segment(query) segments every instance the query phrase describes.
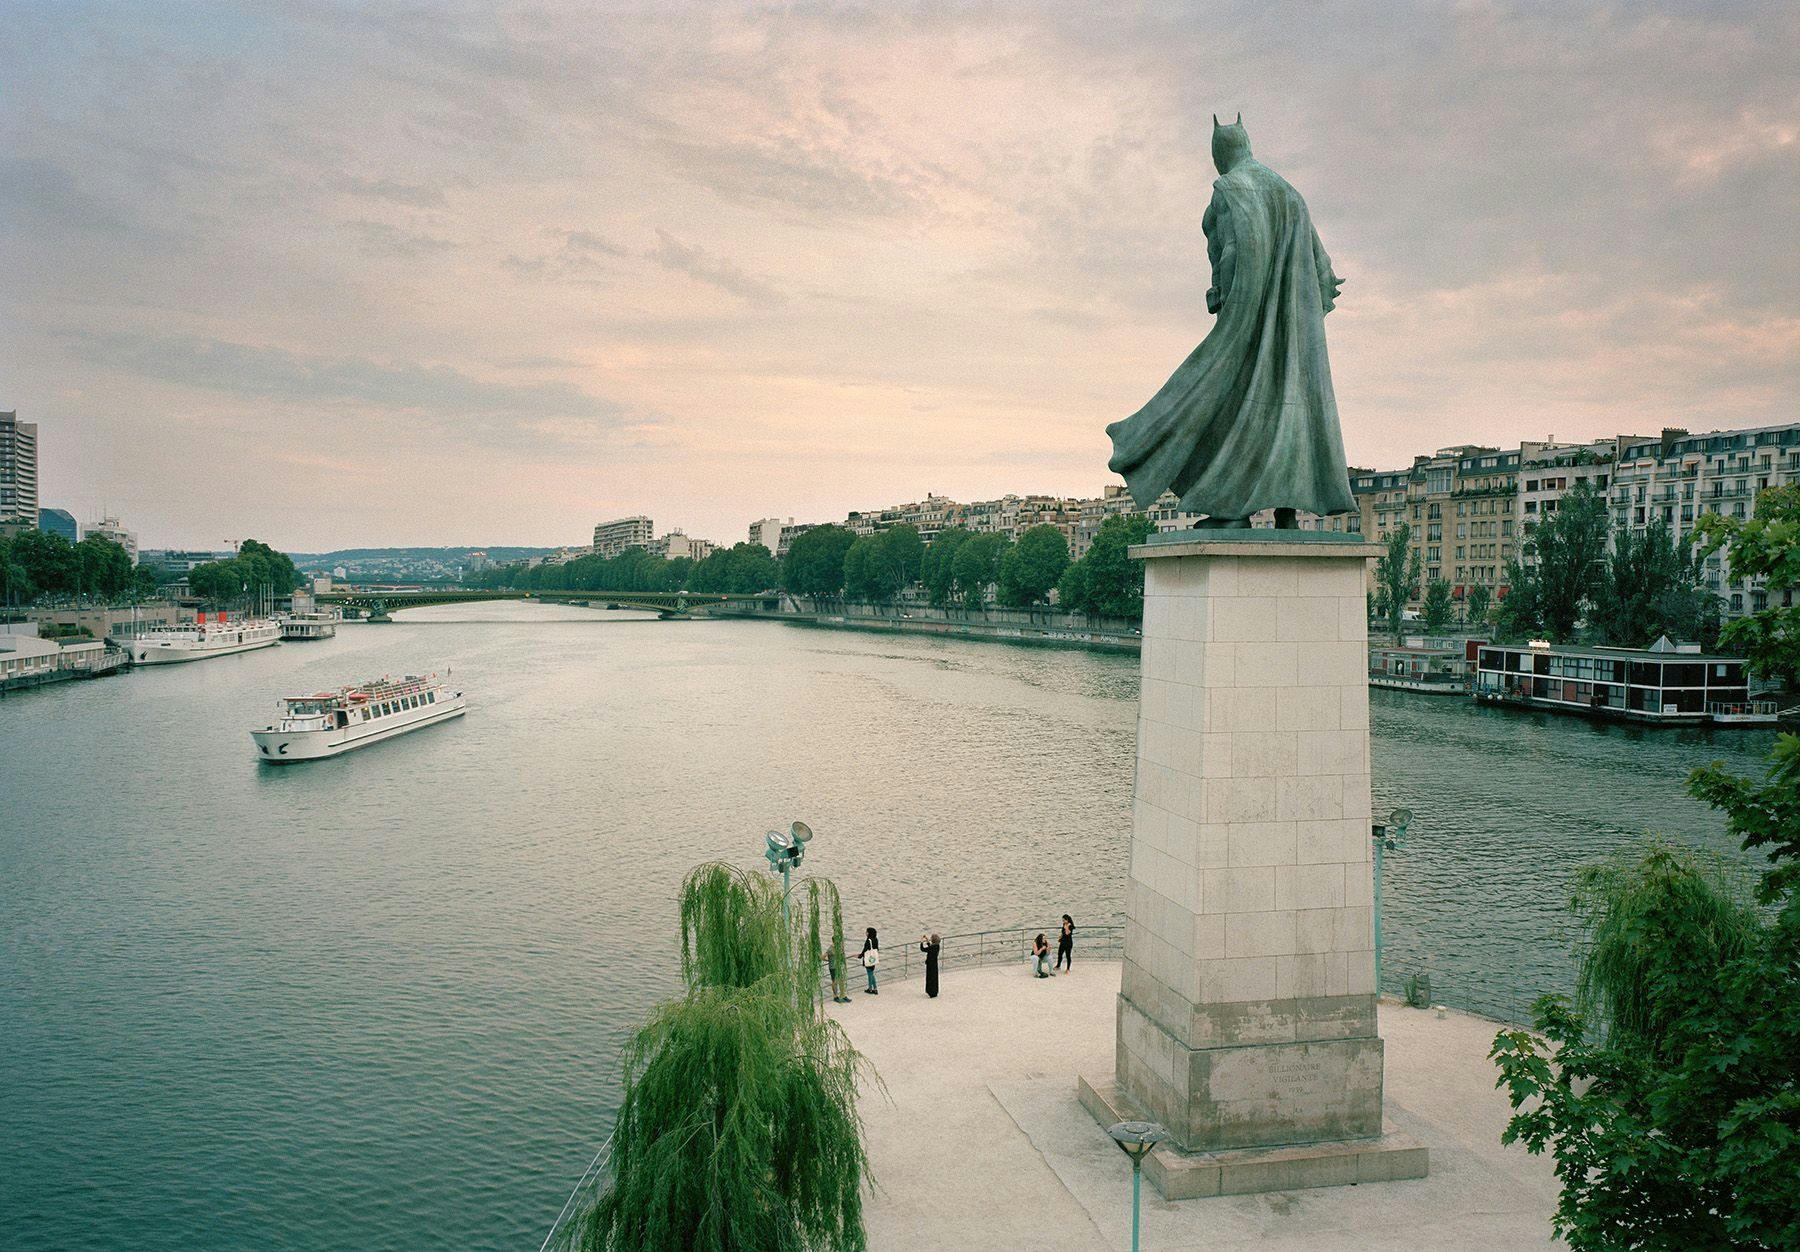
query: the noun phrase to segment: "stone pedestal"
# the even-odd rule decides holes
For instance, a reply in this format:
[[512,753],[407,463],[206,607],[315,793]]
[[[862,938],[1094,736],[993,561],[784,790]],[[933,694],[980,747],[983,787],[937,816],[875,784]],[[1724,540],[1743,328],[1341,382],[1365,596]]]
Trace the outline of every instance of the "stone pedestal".
[[[1083,1082],[1090,1108],[1129,1108],[1168,1127],[1174,1141],[1153,1181],[1183,1154],[1204,1158],[1215,1176],[1231,1176],[1232,1152],[1257,1154],[1235,1173],[1280,1188],[1424,1175],[1424,1148],[1382,1135],[1383,1054],[1375,1017],[1365,567],[1381,548],[1358,537],[1320,532],[1223,530],[1168,533],[1132,551],[1147,566],[1139,736],[1122,986],[1118,1002],[1115,1082]],[[1276,1148],[1281,1168],[1263,1168]]]

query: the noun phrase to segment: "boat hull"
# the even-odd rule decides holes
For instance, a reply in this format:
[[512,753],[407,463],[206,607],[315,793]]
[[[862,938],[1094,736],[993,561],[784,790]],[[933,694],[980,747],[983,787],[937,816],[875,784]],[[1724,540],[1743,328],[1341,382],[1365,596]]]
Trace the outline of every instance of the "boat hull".
[[285,764],[332,757],[438,723],[462,716],[466,710],[464,702],[460,698],[453,703],[441,704],[419,711],[420,716],[391,725],[377,725],[319,730],[284,731],[273,729],[250,732],[257,747],[259,760],[272,764]]
[[282,641],[278,636],[213,647],[199,648],[144,643],[125,635],[112,640],[125,651],[132,665],[156,665],[192,662],[273,646]]

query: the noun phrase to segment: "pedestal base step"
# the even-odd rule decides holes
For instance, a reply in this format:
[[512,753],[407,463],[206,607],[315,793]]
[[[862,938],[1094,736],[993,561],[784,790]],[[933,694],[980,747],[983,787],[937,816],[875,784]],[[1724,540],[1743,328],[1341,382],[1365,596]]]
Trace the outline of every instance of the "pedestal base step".
[[[1143,1172],[1164,1199],[1173,1200],[1423,1178],[1428,1174],[1428,1148],[1387,1124],[1378,1138],[1189,1154],[1167,1145],[1156,1148],[1144,1161]],[[1083,1076],[1078,1079],[1078,1095],[1083,1106],[1103,1127],[1145,1116],[1111,1079],[1091,1081]]]

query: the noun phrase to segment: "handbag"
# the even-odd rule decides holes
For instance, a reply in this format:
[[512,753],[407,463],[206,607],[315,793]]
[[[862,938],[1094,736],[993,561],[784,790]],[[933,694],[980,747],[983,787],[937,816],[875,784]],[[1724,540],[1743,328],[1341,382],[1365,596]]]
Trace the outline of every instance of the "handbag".
[[863,953],[862,959],[862,963],[865,968],[875,968],[878,964],[878,949],[870,948]]

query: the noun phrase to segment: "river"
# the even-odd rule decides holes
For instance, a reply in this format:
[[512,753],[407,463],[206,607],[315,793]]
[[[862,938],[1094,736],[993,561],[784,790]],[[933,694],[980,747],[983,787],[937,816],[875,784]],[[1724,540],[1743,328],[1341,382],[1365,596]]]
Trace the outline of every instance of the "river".
[[[675,622],[545,605],[499,603],[411,610],[391,626],[346,625],[335,639],[31,691],[0,702],[0,1240],[18,1248],[534,1248],[611,1122],[621,1040],[675,981],[675,887],[686,868],[713,857],[759,867],[763,831],[801,817],[818,831],[804,870],[837,880],[851,927],[879,924],[893,937],[1118,914],[1127,855],[1137,682],[1135,657],[833,631],[754,621]],[[1385,984],[1429,970],[1437,1000],[1518,1021],[1537,993],[1569,983],[1565,902],[1575,866],[1654,831],[1732,856],[1720,819],[1684,795],[1685,772],[1711,758],[1757,773],[1773,733],[1648,731],[1473,706],[1453,698],[1373,693],[1375,807],[1416,811],[1409,840],[1388,858]],[[283,695],[418,670],[445,670],[469,693],[469,716],[346,757],[282,769],[257,763],[247,735]]]

